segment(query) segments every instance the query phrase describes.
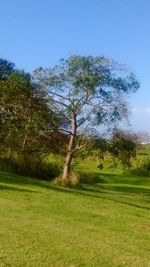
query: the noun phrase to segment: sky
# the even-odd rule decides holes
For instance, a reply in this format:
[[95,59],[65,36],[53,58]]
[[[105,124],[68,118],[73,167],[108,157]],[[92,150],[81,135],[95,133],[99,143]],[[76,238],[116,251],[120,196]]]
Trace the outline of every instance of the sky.
[[150,133],[150,92],[149,88],[150,84],[150,0],[69,0],[0,0],[0,57],[16,63],[16,67],[31,72],[36,68],[40,66],[45,67],[51,67],[58,63],[59,59],[69,57],[70,55],[99,56],[104,55],[128,66],[130,70],[136,74],[140,82],[141,87],[137,93],[130,97],[129,102],[132,112],[130,118],[131,126],[124,125],[136,132],[142,131],[146,131]]

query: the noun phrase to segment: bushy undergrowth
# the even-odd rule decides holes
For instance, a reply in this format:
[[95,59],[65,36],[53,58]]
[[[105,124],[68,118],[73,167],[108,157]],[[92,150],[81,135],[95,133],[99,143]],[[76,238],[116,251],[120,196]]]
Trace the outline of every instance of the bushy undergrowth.
[[17,158],[10,158],[4,157],[0,159],[0,169],[9,171],[22,175],[40,179],[45,180],[51,180],[60,175],[61,170],[61,166],[53,162],[45,162],[44,160],[35,158],[32,158],[29,156],[25,158],[21,157]]
[[[8,154],[4,153],[1,153],[0,162],[0,169],[3,170],[8,171],[25,176],[36,178],[43,180],[51,180],[57,177],[57,184],[61,185],[62,181],[62,177],[61,177],[63,165],[63,158],[58,156],[53,157],[51,154],[47,157],[42,157],[38,155],[33,155],[28,154],[24,155],[20,154],[19,155],[14,152]],[[114,173],[116,171],[120,173],[124,173],[129,174],[123,167],[119,160],[114,160],[114,158],[107,154],[103,161],[99,161],[93,157],[85,159],[85,160],[77,162],[73,167],[71,175],[71,179],[67,181],[65,186],[72,187],[82,187],[82,184],[94,184],[99,182],[100,180],[99,174],[105,172],[110,172],[110,171]],[[130,175],[142,176],[146,177],[150,177],[150,155],[149,150],[146,146],[143,149],[132,162],[132,165]],[[92,169],[95,168],[95,173]],[[146,156],[144,153],[146,149]]]

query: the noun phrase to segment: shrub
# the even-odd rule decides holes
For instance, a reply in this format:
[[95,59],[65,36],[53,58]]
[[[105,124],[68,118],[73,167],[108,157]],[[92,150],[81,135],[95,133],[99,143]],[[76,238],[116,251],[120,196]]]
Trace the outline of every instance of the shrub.
[[13,158],[1,158],[0,161],[0,169],[2,170],[6,170],[14,172],[21,175],[28,176],[39,179],[46,180],[51,180],[60,175],[61,170],[61,166],[55,163],[48,163],[41,159],[33,158],[29,157],[31,156],[25,157],[19,156],[21,157]]
[[150,158],[146,158],[148,159],[145,159],[140,163],[138,167],[134,168],[131,172],[132,174],[142,176],[146,176],[150,177]]
[[79,184],[78,176],[74,173],[72,172],[68,178],[68,179],[63,180],[62,177],[62,176],[57,177],[55,181],[55,182],[57,185],[71,188],[76,188],[80,187],[80,182]]

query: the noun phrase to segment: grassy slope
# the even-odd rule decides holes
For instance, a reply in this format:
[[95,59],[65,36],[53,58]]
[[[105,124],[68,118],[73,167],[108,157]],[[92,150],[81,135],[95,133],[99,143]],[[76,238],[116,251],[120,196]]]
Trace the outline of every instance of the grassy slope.
[[[150,242],[150,215],[149,211],[150,207],[149,201],[150,185],[150,178],[124,177],[120,175],[110,174],[101,174],[97,172],[94,185],[84,185],[83,190],[64,189],[53,185],[47,182],[32,180],[6,173],[1,171],[0,176],[0,201],[1,205],[0,214],[0,266],[4,266],[21,267],[25,266],[36,267],[56,266],[65,267],[85,266],[94,267],[117,267],[121,266],[138,267],[148,267],[150,260],[149,246]],[[88,162],[89,169],[96,171],[96,165]]]

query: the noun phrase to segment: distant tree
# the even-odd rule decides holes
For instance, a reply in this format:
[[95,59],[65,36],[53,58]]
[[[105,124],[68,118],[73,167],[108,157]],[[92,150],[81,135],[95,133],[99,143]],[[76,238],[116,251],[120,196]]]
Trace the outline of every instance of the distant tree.
[[116,130],[113,134],[109,149],[110,152],[114,158],[116,158],[121,161],[122,164],[125,169],[127,169],[129,174],[132,166],[132,159],[136,158],[137,150],[137,149],[139,146],[139,137],[134,133],[128,132],[121,130]]
[[[70,182],[70,173],[72,158],[82,149],[86,147],[86,141],[91,133],[95,129],[100,125],[104,124],[107,125],[113,122],[113,125],[127,115],[128,109],[126,101],[126,97],[131,93],[135,92],[138,88],[139,84],[135,76],[131,73],[125,74],[127,70],[123,67],[115,62],[104,57],[94,57],[72,56],[66,60],[61,60],[59,65],[52,68],[46,69],[40,68],[34,71],[34,76],[35,80],[40,86],[46,90],[51,101],[51,105],[53,106],[53,110],[66,121],[66,127],[60,130],[69,136],[62,178],[62,184],[64,185]],[[82,140],[81,136],[85,136],[88,137]]]

